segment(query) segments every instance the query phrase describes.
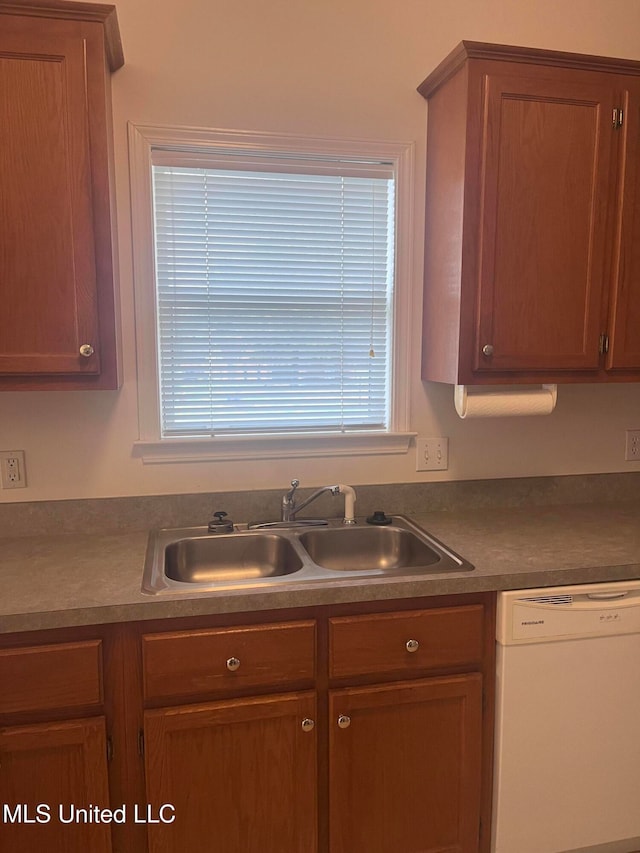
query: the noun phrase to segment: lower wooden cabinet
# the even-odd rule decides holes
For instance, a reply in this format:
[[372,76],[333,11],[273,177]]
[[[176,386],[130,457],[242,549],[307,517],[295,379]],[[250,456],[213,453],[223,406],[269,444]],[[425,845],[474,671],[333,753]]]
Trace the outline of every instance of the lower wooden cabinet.
[[[123,627],[107,625],[0,635],[0,853],[139,853],[138,838],[144,843],[144,835],[127,822],[130,782],[138,774],[136,755],[127,757],[127,727],[135,741],[135,729],[124,721],[127,688],[125,674],[127,652]],[[120,810],[115,821],[111,812]]]
[[145,712],[145,764],[148,802],[159,807],[170,803],[175,815],[174,822],[149,826],[149,853],[179,853],[211,850],[230,853],[315,853],[317,832],[316,699],[312,692],[202,704]]
[[39,851],[51,853],[109,853],[112,849],[110,823],[91,823],[80,810],[92,808],[88,818],[95,814],[94,808],[105,809],[110,805],[107,763],[107,748],[104,717],[89,719],[0,728],[0,816],[0,850],[15,853],[33,853]]
[[331,691],[329,699],[329,816],[331,853],[471,853],[478,850],[482,755],[482,676],[473,674]]
[[[482,594],[320,607],[239,616],[199,617],[0,636],[0,848],[2,853],[204,853],[489,853],[494,674],[495,595]],[[60,822],[58,808],[68,818],[72,807],[122,809],[124,822]],[[37,815],[38,803],[51,809],[50,822],[29,824],[8,818]]]

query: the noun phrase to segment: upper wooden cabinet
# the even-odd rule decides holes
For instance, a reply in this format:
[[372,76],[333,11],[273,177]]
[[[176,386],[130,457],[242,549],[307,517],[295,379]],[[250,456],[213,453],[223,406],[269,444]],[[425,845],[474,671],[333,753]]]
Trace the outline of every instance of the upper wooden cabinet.
[[0,277],[3,299],[0,315],[0,389],[80,388],[112,389],[118,387],[114,238],[115,232],[112,199],[110,73],[123,63],[114,7],[96,4],[25,0],[0,3],[0,181],[3,189],[0,204]]
[[418,88],[429,103],[428,116],[423,379],[466,384],[632,380],[640,376],[640,261],[639,172],[634,154],[640,141],[640,62],[468,42],[464,42]]

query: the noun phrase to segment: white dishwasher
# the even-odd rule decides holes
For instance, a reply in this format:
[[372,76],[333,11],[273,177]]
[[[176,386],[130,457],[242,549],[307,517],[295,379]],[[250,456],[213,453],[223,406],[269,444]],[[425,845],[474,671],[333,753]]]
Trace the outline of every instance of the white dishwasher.
[[634,581],[512,591],[499,594],[497,620],[497,686],[492,845],[492,853],[635,853],[640,850],[640,581]]

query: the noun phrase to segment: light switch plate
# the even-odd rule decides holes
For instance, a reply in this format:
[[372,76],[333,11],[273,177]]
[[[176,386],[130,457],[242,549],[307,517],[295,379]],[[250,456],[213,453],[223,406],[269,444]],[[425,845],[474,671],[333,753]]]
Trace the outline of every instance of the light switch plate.
[[445,470],[448,468],[448,437],[437,437],[435,438],[418,438],[416,441],[416,471]]

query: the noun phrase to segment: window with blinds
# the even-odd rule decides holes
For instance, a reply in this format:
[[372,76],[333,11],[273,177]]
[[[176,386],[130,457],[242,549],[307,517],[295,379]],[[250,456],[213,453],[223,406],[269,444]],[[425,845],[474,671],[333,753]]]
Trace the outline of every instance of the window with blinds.
[[343,161],[231,156],[191,157],[179,152],[155,152],[151,161],[155,247],[157,333],[161,436],[204,436],[389,430],[390,420],[394,262],[395,184],[392,165],[382,162]]

